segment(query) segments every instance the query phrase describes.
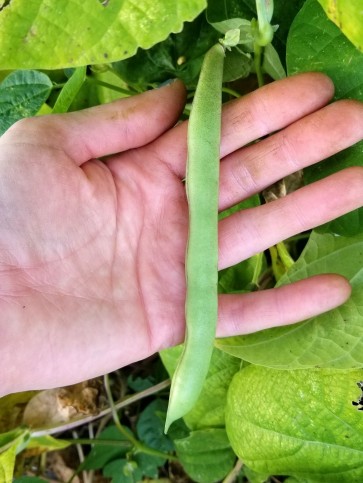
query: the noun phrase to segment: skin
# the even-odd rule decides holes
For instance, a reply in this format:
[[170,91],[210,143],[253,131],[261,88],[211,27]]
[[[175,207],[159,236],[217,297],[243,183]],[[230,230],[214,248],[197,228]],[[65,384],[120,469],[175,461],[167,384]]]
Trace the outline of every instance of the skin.
[[192,409],[200,393],[208,371],[214,343],[218,314],[218,208],[219,186],[219,157],[221,122],[221,92],[225,52],[221,44],[216,44],[207,53],[204,59],[188,125],[188,150],[186,174],[186,189],[189,211],[189,227],[186,256],[186,300],[185,304],[186,326],[185,346],[172,381],[165,428],[166,432],[171,423]]
[[[186,150],[186,123],[173,127],[185,103],[185,91],[182,83],[176,82],[161,89],[110,104],[75,113],[26,120],[15,125],[0,138],[0,348],[3,369],[0,373],[0,394],[35,388],[62,386],[105,373],[146,357],[161,349],[182,342],[185,330],[184,313],[185,290],[184,261],[188,223],[187,203],[184,185]],[[279,178],[322,159],[363,139],[363,106],[356,101],[341,101],[325,107],[333,95],[332,82],[321,74],[304,74],[271,84],[227,106],[223,109],[219,207],[223,209],[275,182]],[[219,224],[219,268],[225,268],[287,237],[339,216],[363,204],[363,169],[355,166],[302,189],[285,198],[225,219]],[[269,291],[220,297],[217,336],[226,336],[299,321],[343,303],[351,293],[348,283],[340,276],[324,275]],[[272,136],[256,144],[245,145],[274,131]],[[107,156],[104,164],[96,159]]]

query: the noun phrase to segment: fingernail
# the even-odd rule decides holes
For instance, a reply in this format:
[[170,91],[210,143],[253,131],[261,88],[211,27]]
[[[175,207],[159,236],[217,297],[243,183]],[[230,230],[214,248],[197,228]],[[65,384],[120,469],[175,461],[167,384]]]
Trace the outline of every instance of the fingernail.
[[161,88],[169,85],[173,83],[178,79],[176,78],[171,78],[173,79],[169,79],[163,82],[158,85],[158,88]]

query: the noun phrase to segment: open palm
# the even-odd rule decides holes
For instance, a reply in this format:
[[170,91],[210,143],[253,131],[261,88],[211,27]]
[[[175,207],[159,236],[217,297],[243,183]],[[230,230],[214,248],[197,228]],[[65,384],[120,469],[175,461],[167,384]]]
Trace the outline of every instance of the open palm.
[[[104,373],[148,356],[161,349],[181,342],[184,334],[184,302],[185,296],[184,259],[188,226],[187,205],[184,184],[186,153],[186,123],[174,126],[184,105],[185,92],[181,83],[176,82],[161,89],[110,104],[74,113],[28,119],[13,126],[0,140],[0,211],[2,223],[0,239],[0,348],[4,370],[0,377],[0,393],[70,384]],[[221,154],[220,209],[224,209],[261,190],[288,174],[331,155],[361,139],[363,135],[363,108],[359,103],[344,101],[324,107],[333,95],[331,81],[320,74],[306,74],[272,84],[224,107]],[[220,222],[220,269],[230,266],[288,237],[329,220],[362,205],[362,168],[350,168],[273,203],[239,213]],[[274,290],[250,294],[221,296],[218,335],[225,336],[298,321],[336,306],[349,296],[349,284],[339,276],[325,275]],[[250,143],[271,133],[276,133],[254,145]]]

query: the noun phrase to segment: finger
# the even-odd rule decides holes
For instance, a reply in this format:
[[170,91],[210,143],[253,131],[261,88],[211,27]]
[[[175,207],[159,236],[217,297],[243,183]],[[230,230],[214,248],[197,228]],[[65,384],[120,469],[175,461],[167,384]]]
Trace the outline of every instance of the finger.
[[[327,104],[333,95],[334,88],[330,79],[321,73],[304,73],[271,83],[237,100],[228,103],[223,106],[222,121],[221,158],[249,143],[286,126]],[[156,141],[156,145],[160,153],[160,158],[179,176],[183,178],[185,174],[185,164],[187,153],[186,135],[187,122],[177,126],[164,136]]]
[[111,103],[71,113],[37,117],[21,121],[8,130],[1,140],[7,143],[11,137],[21,138],[23,144],[28,143],[32,145],[37,142],[48,145],[52,148],[64,151],[80,165],[91,159],[100,157],[134,148],[149,143],[175,124],[184,106],[185,100],[185,88],[181,81],[176,81],[168,85],[136,96],[118,100]]
[[222,220],[219,224],[219,270],[228,267],[266,249],[275,244],[296,234],[332,220],[363,205],[363,167],[352,167],[341,171],[270,203],[254,208],[244,210]]
[[220,209],[223,210],[256,193],[286,176],[314,163],[318,162],[354,144],[363,138],[363,103],[356,101],[345,100],[337,102],[307,116],[268,138],[233,153],[226,157],[221,164],[220,181]]
[[217,337],[226,337],[241,334],[246,334],[269,328],[291,324],[313,317],[339,306],[349,298],[351,291],[351,287],[345,278],[335,274],[325,274],[316,276],[274,289],[240,295],[224,294],[219,297],[219,319],[217,331]]

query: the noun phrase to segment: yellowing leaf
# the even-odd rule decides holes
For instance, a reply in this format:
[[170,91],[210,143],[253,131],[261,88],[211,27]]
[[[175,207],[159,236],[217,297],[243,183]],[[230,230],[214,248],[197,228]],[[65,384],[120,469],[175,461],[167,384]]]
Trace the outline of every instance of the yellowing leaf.
[[0,481],[4,483],[11,483],[12,481],[15,462],[16,450],[16,446],[12,446],[6,451],[0,454]]
[[[36,391],[29,391],[27,392],[17,393],[6,396],[0,398],[0,435],[1,435],[17,427],[21,424],[23,415],[24,409],[29,400],[36,394]],[[1,436],[0,437],[0,446],[5,443],[1,441]]]
[[224,478],[232,469],[235,459],[235,455],[232,450],[228,439],[225,430],[221,428],[210,428],[191,432],[188,437],[175,440],[176,451],[180,462],[187,473],[194,481],[204,483],[210,483],[218,481]]
[[193,20],[206,6],[206,0],[184,0],[180,3],[173,0],[114,0],[102,3],[98,0],[22,0],[13,0],[0,13],[0,69],[34,68],[43,69],[52,69],[113,62],[132,56],[139,47],[146,49],[163,40],[172,32],[182,31],[183,22]]
[[359,50],[363,52],[363,7],[362,0],[318,0],[321,5],[324,9],[327,15],[341,30],[346,36]]
[[362,378],[363,370],[346,371],[327,369],[316,369],[291,371],[271,369],[250,365],[236,374],[229,388],[226,412],[226,426],[228,437],[235,452],[247,466],[255,471],[263,473],[294,476],[300,480],[319,483],[357,483],[363,481],[363,412],[351,403],[361,397],[361,391],[357,384]]

